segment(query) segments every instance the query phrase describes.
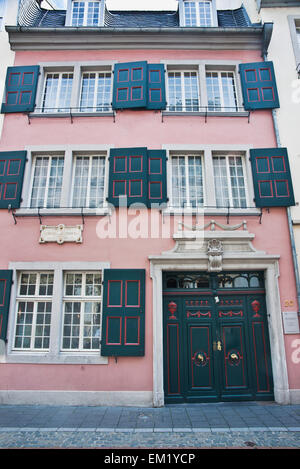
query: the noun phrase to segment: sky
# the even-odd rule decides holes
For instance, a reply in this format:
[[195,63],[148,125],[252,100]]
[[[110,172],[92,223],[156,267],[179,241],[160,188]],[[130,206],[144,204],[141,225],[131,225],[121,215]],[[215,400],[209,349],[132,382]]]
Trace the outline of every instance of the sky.
[[[113,10],[156,10],[176,10],[178,4],[176,0],[107,0],[106,3],[108,9]],[[66,9],[67,0],[49,0],[53,7],[59,9]],[[46,3],[44,0],[44,5],[46,8]]]

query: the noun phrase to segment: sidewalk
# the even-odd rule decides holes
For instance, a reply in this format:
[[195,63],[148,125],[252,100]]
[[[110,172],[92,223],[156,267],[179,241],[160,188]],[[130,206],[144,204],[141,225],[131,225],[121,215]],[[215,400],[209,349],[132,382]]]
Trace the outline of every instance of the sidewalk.
[[0,406],[0,448],[17,447],[62,447],[164,447],[180,447],[227,446],[249,442],[254,446],[258,445],[296,447],[300,448],[300,405],[283,406],[273,403],[228,403],[181,405],[168,405],[162,408],[124,407],[46,406],[19,406],[5,405]]

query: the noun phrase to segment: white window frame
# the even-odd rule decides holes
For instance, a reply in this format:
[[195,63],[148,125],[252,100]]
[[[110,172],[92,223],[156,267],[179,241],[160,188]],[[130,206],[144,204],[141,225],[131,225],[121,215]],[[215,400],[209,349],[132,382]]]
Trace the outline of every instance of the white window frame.
[[[187,112],[199,112],[201,108],[200,86],[199,79],[199,74],[197,69],[193,68],[179,69],[171,68],[167,70],[166,83],[166,90],[168,107],[168,111],[174,113],[178,112],[182,113]],[[174,104],[174,105],[170,103],[170,94],[169,77],[169,73],[180,73],[181,89],[181,98],[182,102],[181,109],[170,110],[170,107],[175,107],[178,105]],[[186,73],[195,73],[196,75],[197,87],[197,91],[198,105],[196,106],[190,105],[192,106],[186,106],[186,92],[184,74]],[[191,109],[187,110],[187,107],[192,109]],[[195,107],[198,109],[193,109]]]
[[[212,159],[220,157],[225,158],[226,172],[226,177],[228,192],[229,204],[229,208],[244,209],[246,208],[244,207],[234,207],[233,201],[232,186],[230,171],[229,164],[229,158],[232,157],[236,158],[239,157],[241,158],[243,175],[245,190],[246,207],[247,209],[249,203],[247,182],[245,162],[245,155],[241,154],[236,154],[228,152],[225,153],[213,152],[212,157]],[[217,206],[217,202],[216,200],[216,204]],[[221,207],[224,208],[226,207]]]
[[[17,351],[30,352],[35,352],[48,351],[50,347],[44,348],[38,348],[34,346],[34,344],[36,337],[37,313],[38,315],[37,307],[38,303],[42,302],[45,303],[51,303],[51,312],[50,314],[52,318],[53,311],[52,309],[53,291],[51,295],[40,295],[39,290],[41,279],[41,274],[48,274],[53,275],[53,271],[20,271],[18,274],[18,282],[17,280],[18,288],[17,297],[15,307],[13,311],[15,312],[15,319],[18,315],[18,305],[23,302],[25,303],[32,302],[34,306],[32,314],[33,316],[31,326],[30,347],[17,347],[16,344],[17,332],[17,328],[18,324],[16,319],[13,339],[13,350]],[[33,295],[25,295],[20,292],[21,282],[21,278],[23,274],[31,274],[36,275],[35,292]],[[51,334],[51,321],[50,323],[50,336]],[[27,323],[24,323],[25,328]]]
[[[41,154],[43,153],[34,155],[33,165],[32,169],[31,178],[29,197],[29,203],[28,207],[34,209],[39,207],[32,207],[32,197],[33,185],[35,176],[36,162],[38,158],[49,158],[48,164],[46,185],[44,195],[43,206],[39,208],[51,209],[54,210],[61,207],[61,196],[60,199],[59,207],[48,207],[49,182],[51,170],[52,162],[52,158],[60,158],[64,160],[64,155],[60,154]],[[61,195],[62,195],[63,186],[64,182],[64,176],[62,180]],[[64,164],[63,166],[63,174],[64,172]]]
[[[211,27],[213,24],[213,17],[212,4],[211,0],[186,0],[188,1],[184,1],[184,16],[185,26],[187,26],[186,11],[185,5],[190,4],[194,4],[195,6],[196,20],[196,24],[194,25],[188,25],[191,27]],[[201,24],[200,15],[200,4],[209,4],[210,6],[210,24]]]
[[[74,83],[74,74],[73,70],[63,71],[58,70],[54,71],[46,71],[44,78],[43,86],[43,90],[41,100],[41,111],[43,114],[52,113],[64,113],[69,112],[71,108],[72,98],[72,94]],[[46,95],[47,81],[47,77],[50,75],[58,75],[58,85],[56,93],[55,102],[55,107],[48,107],[44,105]],[[64,106],[60,105],[61,92],[63,76],[65,74],[72,75],[72,80],[70,96],[70,101],[69,106]]]
[[[249,112],[244,110],[242,106],[242,91],[238,71],[239,61],[229,60],[225,61],[221,60],[183,60],[179,61],[166,59],[168,60],[161,60],[167,70],[166,77],[167,110],[163,111],[163,115],[170,115],[180,113],[188,115],[193,114],[207,116],[211,115],[224,117],[229,116],[242,116],[249,117]],[[198,94],[199,108],[198,112],[193,110],[186,111],[182,105],[182,110],[170,110],[169,89],[169,83],[168,76],[169,72],[179,72],[183,74],[181,80],[181,87],[183,87],[184,75],[185,72],[196,72],[198,77]],[[222,102],[222,108],[214,110],[208,110],[208,97],[206,77],[206,72],[217,72],[221,77],[221,73],[232,73],[233,75],[235,94],[237,103],[233,110],[224,109],[224,99]],[[222,93],[223,95],[223,91],[221,87]]]
[[[218,25],[217,10],[216,4],[216,0],[179,0],[179,10],[180,26],[183,27],[196,27],[194,28],[201,27],[217,27]],[[206,3],[209,1],[210,3],[211,23],[209,26],[201,25],[200,27],[200,16],[199,5],[195,5],[196,13],[196,25],[194,26],[187,26],[186,24],[185,3]]]
[[[35,157],[60,156],[64,158],[64,164],[62,186],[60,204],[60,208],[41,208],[39,211],[40,215],[72,215],[76,216],[85,214],[90,215],[106,215],[112,212],[107,201],[108,193],[109,161],[110,148],[114,148],[114,144],[108,144],[106,145],[59,145],[31,146],[25,147],[28,162],[25,167],[24,179],[22,193],[22,201],[19,209],[16,211],[20,216],[33,215],[37,214],[37,208],[31,208],[31,198],[35,166]],[[73,207],[73,178],[75,169],[75,156],[89,156],[105,156],[104,196],[103,206],[98,208],[77,208]]]
[[[63,315],[62,322],[62,329],[63,327],[61,342],[61,351],[64,352],[74,353],[79,352],[92,352],[99,351],[99,349],[91,349],[91,350],[83,348],[84,336],[84,329],[86,326],[84,322],[85,315],[84,308],[85,303],[100,303],[100,313],[99,336],[99,342],[101,341],[102,315],[103,287],[103,275],[102,271],[64,271],[63,309],[62,314]],[[65,316],[66,312],[65,307],[66,303],[80,303],[79,334],[79,348],[64,347],[64,341],[65,337],[64,333],[65,321]],[[88,295],[85,293],[86,283],[86,279],[88,274],[100,274],[101,278],[101,296]],[[81,295],[66,295],[66,280],[68,274],[81,274],[82,278],[81,290]]]
[[[40,76],[38,82],[36,101],[37,105],[32,113],[30,113],[30,117],[48,118],[52,117],[59,118],[57,117],[84,116],[113,116],[114,112],[111,107],[113,88],[113,68],[116,61],[91,61],[87,62],[41,62],[38,64],[40,68]],[[81,111],[80,108],[82,88],[82,78],[84,73],[111,73],[112,78],[111,83],[109,110],[102,111],[94,109],[87,111]],[[59,107],[59,92],[57,92],[56,99],[56,109],[48,108],[43,109],[43,102],[45,94],[46,82],[47,74],[63,74],[66,73],[73,73],[73,80],[70,101],[70,106],[66,108]]]
[[[187,215],[191,214],[206,215],[224,215],[228,214],[228,208],[217,207],[213,163],[213,156],[221,156],[225,155],[232,156],[242,156],[243,170],[247,204],[247,208],[240,208],[230,207],[230,214],[237,215],[260,215],[260,209],[256,208],[254,201],[254,192],[251,163],[250,162],[250,150],[253,146],[245,145],[206,145],[194,144],[190,145],[168,144],[161,147],[167,151],[167,195],[169,200],[168,204],[162,213],[169,214],[180,214]],[[204,206],[191,207],[181,208],[172,206],[172,171],[171,160],[172,156],[182,155],[183,153],[193,155],[203,155],[203,178]]]
[[[14,335],[16,319],[16,314],[9,314],[7,334],[8,340],[6,350],[6,354],[1,356],[1,362],[8,363],[24,363],[47,364],[108,364],[108,357],[101,356],[99,350],[69,351],[62,351],[61,346],[63,322],[63,301],[64,287],[63,283],[64,273],[70,271],[102,273],[103,279],[103,270],[110,268],[110,262],[10,262],[8,268],[13,270],[13,282],[11,291],[10,308],[11,312],[15,311],[18,297],[18,278],[19,272],[54,272],[54,279],[52,301],[52,311],[50,335],[50,346],[48,351],[42,350],[14,350]],[[103,290],[101,293],[101,306],[103,295]],[[101,307],[101,319],[102,317],[102,306]]]
[[171,206],[177,209],[183,209],[183,207],[173,206],[173,195],[172,172],[173,166],[172,162],[173,158],[180,157],[184,157],[185,161],[185,175],[186,185],[185,189],[186,195],[186,201],[185,208],[189,209],[193,208],[191,204],[189,177],[189,167],[188,160],[193,157],[197,157],[201,159],[202,173],[202,181],[203,201],[203,205],[196,206],[195,209],[200,208],[202,209],[205,204],[205,187],[204,164],[204,159],[202,153],[192,153],[184,154],[186,153],[178,154],[172,153],[174,154],[170,154],[170,163],[169,168],[170,174],[169,178],[171,182],[169,186],[170,188],[170,196],[169,198]]
[[[71,202],[72,208],[79,208],[74,206],[74,199],[75,183],[76,165],[76,161],[78,157],[89,158],[88,178],[85,198],[86,202],[83,208],[87,208],[96,210],[105,207],[108,188],[108,178],[107,161],[108,159],[106,154],[104,153],[85,154],[81,153],[75,153],[73,156],[73,162],[72,183],[72,187]],[[104,158],[104,180],[103,199],[101,207],[90,207],[90,198],[92,171],[92,161],[94,157]]]
[[[73,25],[73,7],[74,1],[78,1],[78,0],[68,0],[67,7],[67,11],[66,24],[67,26],[76,27],[99,27],[104,26],[104,1],[102,0],[79,0],[79,3],[80,2],[85,3],[84,8],[84,15],[83,24],[80,26]],[[96,25],[90,25],[87,23],[88,13],[88,4],[89,2],[94,3],[99,3],[99,11],[98,24]]]
[[[81,113],[92,113],[96,112],[99,113],[103,113],[112,112],[112,107],[113,85],[113,73],[111,69],[109,70],[103,69],[87,70],[81,69],[81,75],[80,90],[78,104],[78,111]],[[83,91],[83,82],[85,73],[94,74],[96,75],[96,80],[93,99],[93,104],[92,109],[86,109],[86,106],[82,105],[81,103]],[[111,81],[110,88],[109,102],[107,106],[103,104],[97,106],[97,100],[99,81],[99,74],[110,74]],[[106,107],[109,109],[102,109]],[[100,110],[98,109],[102,107]]]
[[[207,69],[205,73],[205,79],[207,79],[207,73],[216,73],[218,77],[218,87],[220,94],[220,109],[213,110],[209,109],[210,106],[208,100],[208,89],[207,80],[206,81],[207,106],[209,112],[238,112],[239,106],[239,99],[236,81],[236,76],[234,71],[228,70],[223,70]],[[222,80],[222,73],[229,73],[233,75],[233,90],[235,97],[236,100],[236,104],[229,109],[225,106],[224,93],[223,85]],[[213,105],[212,107],[218,107],[214,105]]]

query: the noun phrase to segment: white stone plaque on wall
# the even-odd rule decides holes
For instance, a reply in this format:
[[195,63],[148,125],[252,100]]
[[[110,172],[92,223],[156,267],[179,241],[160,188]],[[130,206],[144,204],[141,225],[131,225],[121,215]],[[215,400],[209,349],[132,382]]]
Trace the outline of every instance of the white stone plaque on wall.
[[59,224],[61,225],[53,226],[41,225],[40,230],[40,237],[39,242],[42,243],[55,242],[59,244],[64,244],[62,243],[69,242],[82,243],[82,237],[83,225],[70,226],[66,226],[63,224]]
[[287,334],[297,334],[300,332],[299,327],[298,311],[294,312],[286,311],[287,312],[282,312],[283,318],[284,333]]

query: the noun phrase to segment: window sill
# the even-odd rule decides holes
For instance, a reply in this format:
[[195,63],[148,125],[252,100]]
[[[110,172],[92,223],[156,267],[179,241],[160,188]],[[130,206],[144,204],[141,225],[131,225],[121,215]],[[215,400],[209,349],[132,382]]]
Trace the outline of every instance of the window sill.
[[30,352],[26,353],[22,352],[10,352],[6,358],[5,363],[11,363],[46,364],[95,364],[104,365],[108,364],[108,357],[103,357],[99,355],[99,352],[93,352],[89,354],[81,352],[75,352],[71,353],[61,352],[57,354],[52,354],[44,352]]
[[70,112],[37,112],[29,113],[28,116],[30,119],[33,118],[63,118],[84,117],[114,117],[115,114],[114,111],[98,112],[82,112],[74,111],[70,110]]
[[248,111],[235,111],[233,112],[225,111],[175,111],[163,111],[163,116],[192,116],[213,117],[249,117],[250,112]]
[[24,208],[20,208],[15,210],[14,215],[16,217],[31,217],[54,216],[78,216],[82,217],[87,216],[105,216],[111,213],[110,209],[107,207],[103,207],[95,209],[96,208],[69,208],[67,207],[51,209],[49,208]]
[[261,210],[255,207],[241,208],[234,208],[228,207],[230,208],[203,207],[193,208],[186,208],[168,207],[162,211],[163,215],[171,215],[169,216],[184,215],[190,216],[192,215],[215,216],[228,216],[228,214],[231,216],[260,216]]

